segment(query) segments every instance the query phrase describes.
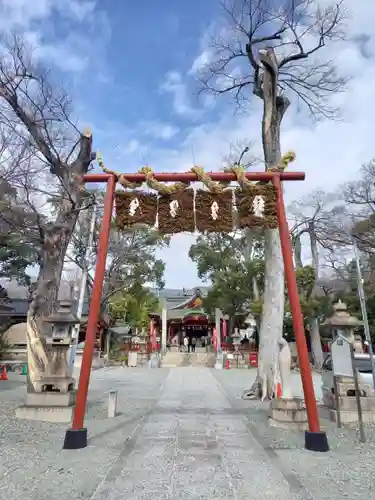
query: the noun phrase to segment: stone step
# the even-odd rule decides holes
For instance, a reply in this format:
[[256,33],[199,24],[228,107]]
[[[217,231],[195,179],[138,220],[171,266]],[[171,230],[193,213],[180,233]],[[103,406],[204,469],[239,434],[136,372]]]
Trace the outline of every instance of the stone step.
[[215,354],[211,353],[203,352],[188,353],[184,352],[167,352],[164,356],[162,361],[161,366],[166,368],[182,366],[202,366],[213,367],[215,363]]

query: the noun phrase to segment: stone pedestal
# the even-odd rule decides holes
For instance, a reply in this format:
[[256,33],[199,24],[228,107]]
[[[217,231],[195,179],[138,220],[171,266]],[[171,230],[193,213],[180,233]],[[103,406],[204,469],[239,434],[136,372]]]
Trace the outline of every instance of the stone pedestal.
[[159,368],[160,366],[160,358],[158,353],[152,353],[149,361],[148,366],[150,368]]
[[[341,422],[343,424],[358,424],[358,411],[355,397],[340,397],[339,402]],[[361,397],[361,406],[362,410],[363,422],[368,423],[375,423],[375,397]],[[329,408],[329,419],[334,422],[337,422],[337,414],[336,403],[333,408]]]
[[57,392],[44,392],[42,393],[28,393],[26,397],[26,404],[16,409],[16,418],[43,421],[55,423],[71,423],[76,397],[76,393],[74,392],[61,393]]
[[221,353],[217,353],[214,368],[217,369],[221,370],[223,369],[224,361],[223,354]]
[[[340,410],[341,424],[358,424],[358,412],[355,394],[355,385],[352,377],[337,377],[337,392],[338,398],[336,399],[334,394],[326,392],[323,396],[323,404],[327,407],[329,415],[329,419],[334,422],[337,422],[337,405]],[[361,403],[363,421],[366,423],[375,423],[375,395],[371,385],[363,384],[360,383]]]
[[136,351],[130,351],[128,354],[128,367],[136,367],[137,365],[138,356]]
[[71,377],[46,376],[34,382],[34,387],[35,393],[50,394],[62,394],[69,393],[73,391],[75,386],[75,379]]
[[293,398],[291,399],[273,399],[270,404],[269,423],[270,426],[290,429],[307,430],[308,428],[306,407],[304,401],[300,398]]

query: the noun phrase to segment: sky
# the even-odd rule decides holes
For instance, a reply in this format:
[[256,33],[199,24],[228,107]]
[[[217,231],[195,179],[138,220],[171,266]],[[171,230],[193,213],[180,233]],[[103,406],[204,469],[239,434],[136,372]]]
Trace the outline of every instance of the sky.
[[[90,126],[93,132],[94,147],[99,149],[107,167],[116,171],[136,171],[147,162],[156,171],[188,171],[195,162],[209,171],[219,170],[231,144],[239,140],[253,141],[258,152],[260,147],[261,105],[257,102],[246,112],[236,114],[232,101],[222,96],[216,99],[196,97],[197,67],[207,54],[208,35],[220,18],[219,0],[162,1],[146,0],[131,1],[109,0],[0,0],[0,29],[21,28],[37,49],[37,53],[52,73],[70,89],[76,112],[82,126]],[[331,190],[341,183],[356,178],[360,166],[374,157],[375,73],[375,2],[371,0],[347,1],[351,8],[347,23],[348,40],[323,49],[322,56],[335,62],[341,73],[351,78],[346,93],[332,98],[341,106],[342,121],[323,120],[318,123],[312,122],[304,111],[292,106],[284,120],[281,139],[283,152],[294,150],[298,158],[290,169],[306,171],[306,182],[290,183],[286,188],[287,203],[304,197],[315,189]],[[166,281],[169,288],[191,288],[200,284],[195,266],[188,257],[189,248],[196,236],[181,234],[173,237],[171,246],[160,255],[167,262]]]

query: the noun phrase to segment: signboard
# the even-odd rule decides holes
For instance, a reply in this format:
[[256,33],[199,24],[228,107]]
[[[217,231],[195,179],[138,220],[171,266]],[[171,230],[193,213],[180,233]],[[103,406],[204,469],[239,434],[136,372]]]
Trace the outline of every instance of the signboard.
[[340,376],[353,377],[353,368],[351,352],[351,345],[349,341],[343,336],[339,334],[333,341],[331,346],[331,350],[333,369],[333,376]]

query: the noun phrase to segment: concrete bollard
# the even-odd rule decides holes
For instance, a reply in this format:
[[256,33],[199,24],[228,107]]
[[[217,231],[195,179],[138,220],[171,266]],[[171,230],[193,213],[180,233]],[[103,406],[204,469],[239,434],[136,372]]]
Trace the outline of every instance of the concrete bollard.
[[117,399],[118,391],[116,390],[112,390],[109,392],[108,407],[108,418],[112,418],[116,417],[117,413]]

